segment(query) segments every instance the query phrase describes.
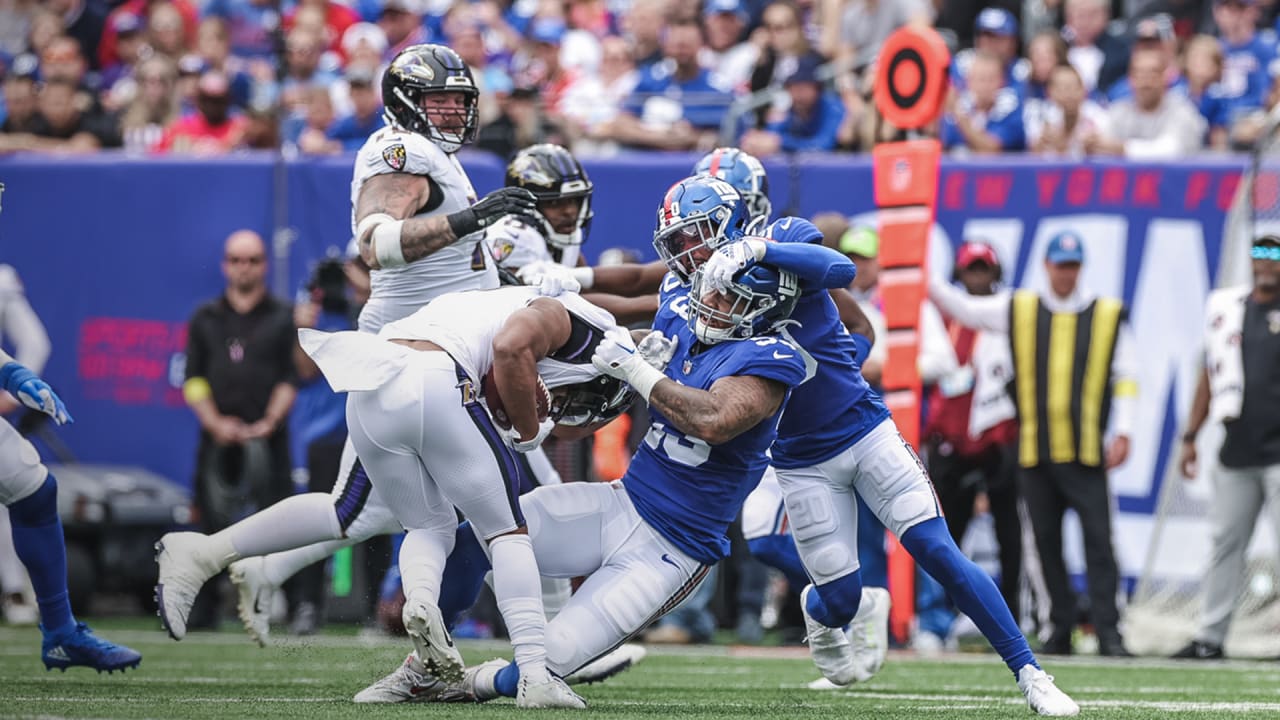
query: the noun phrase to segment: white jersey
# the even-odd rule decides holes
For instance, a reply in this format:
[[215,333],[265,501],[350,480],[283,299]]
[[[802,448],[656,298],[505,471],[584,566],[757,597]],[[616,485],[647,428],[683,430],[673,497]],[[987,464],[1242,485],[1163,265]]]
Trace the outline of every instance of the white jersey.
[[[507,216],[487,229],[484,239],[490,254],[498,267],[514,272],[525,266],[538,261],[555,261],[544,237],[540,231],[514,216]],[[580,245],[568,245],[562,250],[559,263],[567,267],[576,267],[580,256]]]
[[[401,267],[375,270],[371,274],[371,296],[360,314],[358,325],[361,331],[376,332],[386,323],[406,317],[439,295],[456,291],[495,288],[499,285],[495,266],[487,260],[482,242],[484,233],[476,232],[424,258]],[[433,186],[432,201],[417,217],[445,215],[467,208],[476,201],[476,194],[464,170],[453,155],[445,153],[423,136],[385,126],[373,134],[361,148],[356,159],[351,187],[352,221],[353,235],[356,222],[354,213],[361,188],[368,179],[380,174],[403,173],[429,177]]]
[[[524,286],[509,286],[485,292],[460,292],[443,295],[408,317],[388,324],[380,330],[379,338],[425,340],[437,344],[458,362],[473,380],[480,380],[493,366],[493,339],[513,313],[539,298],[536,288]],[[606,330],[617,325],[610,313],[588,302],[575,293],[565,293],[552,299],[564,304],[575,324],[569,346],[556,354],[560,359],[550,357],[537,361],[538,373],[549,389],[588,381],[599,375],[590,361],[594,346]]]

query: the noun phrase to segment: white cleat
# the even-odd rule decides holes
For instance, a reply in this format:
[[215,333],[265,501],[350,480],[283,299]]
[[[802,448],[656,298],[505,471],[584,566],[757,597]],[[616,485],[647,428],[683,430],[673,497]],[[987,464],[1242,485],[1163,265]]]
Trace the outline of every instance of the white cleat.
[[569,685],[588,684],[603,681],[625,671],[645,658],[648,653],[643,646],[635,644],[625,644],[596,659],[564,678],[565,683]]
[[425,665],[412,652],[396,670],[362,690],[354,696],[353,701],[357,703],[383,704],[398,703],[430,702],[437,700],[447,691],[448,687],[444,682],[430,673]]
[[806,627],[808,645],[812,659],[825,678],[835,685],[846,686],[858,680],[861,673],[849,639],[841,628],[829,628],[812,618],[807,609],[807,596],[816,589],[811,584],[806,586],[802,592],[800,600]]
[[1027,664],[1020,669],[1017,676],[1017,683],[1024,695],[1030,708],[1041,716],[1070,717],[1078,715],[1080,710],[1079,705],[1055,685],[1053,677],[1033,665]]
[[824,677],[821,677],[807,683],[807,689],[821,691],[842,689],[842,686],[836,685]]
[[888,623],[891,605],[891,596],[885,588],[863,588],[858,612],[851,622],[848,635],[860,670],[856,682],[864,682],[871,679],[880,669],[886,660],[888,648]]
[[[500,696],[495,687],[497,673],[510,663],[506,659],[497,658],[485,662],[479,665],[466,668],[462,682],[456,694],[458,698],[474,702],[486,702]],[[450,697],[449,701],[457,701]]]
[[265,647],[269,638],[271,605],[277,587],[269,581],[264,571],[265,557],[251,557],[230,564],[229,571],[231,582],[236,586],[238,595],[237,613],[248,635],[261,647]]
[[221,571],[222,566],[207,548],[208,535],[192,532],[166,533],[155,545],[156,557],[159,569],[155,593],[159,613],[163,626],[174,640],[182,640],[186,633],[188,616],[197,595],[204,583]]
[[587,703],[565,684],[564,680],[549,674],[547,680],[540,683],[531,683],[525,675],[520,678],[517,694],[516,701],[517,707],[524,708],[586,709]]
[[459,685],[463,682],[465,664],[445,626],[441,613],[435,604],[410,599],[405,605],[402,612],[402,619],[407,633],[413,642],[418,655],[431,673],[449,685]]

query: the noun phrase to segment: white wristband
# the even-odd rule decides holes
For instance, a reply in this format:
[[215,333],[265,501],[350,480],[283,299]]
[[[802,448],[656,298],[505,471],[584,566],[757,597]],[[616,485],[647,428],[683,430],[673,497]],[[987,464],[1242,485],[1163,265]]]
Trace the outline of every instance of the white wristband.
[[374,228],[383,223],[388,222],[393,222],[395,218],[385,213],[372,213],[359,221],[356,228],[356,239],[358,243],[363,243]]
[[654,387],[658,382],[666,377],[664,373],[656,369],[642,360],[633,365],[627,377],[627,383],[633,387],[637,393],[647,404],[651,393]]
[[594,283],[594,269],[588,266],[576,267],[571,270],[571,274],[584,290],[592,287]]
[[378,264],[380,268],[403,267],[406,263],[402,252],[401,235],[404,220],[394,220],[387,222],[383,222],[374,227],[371,241]]

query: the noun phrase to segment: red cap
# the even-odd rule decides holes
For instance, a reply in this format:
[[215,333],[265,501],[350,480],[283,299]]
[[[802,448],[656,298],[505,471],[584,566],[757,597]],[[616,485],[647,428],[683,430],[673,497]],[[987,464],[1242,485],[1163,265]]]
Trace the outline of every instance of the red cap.
[[999,267],[999,260],[993,248],[985,243],[975,242],[966,242],[959,249],[956,260],[956,266],[960,268],[966,268],[975,262],[981,261],[993,267]]

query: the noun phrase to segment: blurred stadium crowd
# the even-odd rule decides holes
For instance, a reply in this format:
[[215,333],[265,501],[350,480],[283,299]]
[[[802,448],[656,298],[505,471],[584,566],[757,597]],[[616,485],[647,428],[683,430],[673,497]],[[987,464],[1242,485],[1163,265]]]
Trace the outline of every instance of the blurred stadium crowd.
[[698,151],[729,143],[760,156],[805,150],[858,152],[902,134],[878,116],[870,99],[879,46],[893,29],[908,23],[932,24],[945,35],[955,54],[948,111],[934,131],[957,153],[1031,152],[1164,158],[1249,146],[1277,101],[1277,4],[1264,0],[701,0],[0,0],[0,68],[4,81],[0,153],[26,151],[91,152],[112,147],[136,154],[190,153],[212,155],[254,148],[327,155],[356,149],[381,124],[380,77],[387,61],[410,44],[436,41],[453,47],[472,68],[482,89],[480,148],[505,157],[535,142],[559,142],[586,156],[631,148]]

